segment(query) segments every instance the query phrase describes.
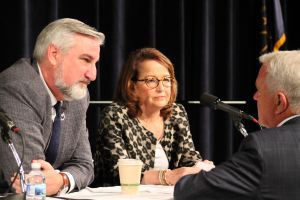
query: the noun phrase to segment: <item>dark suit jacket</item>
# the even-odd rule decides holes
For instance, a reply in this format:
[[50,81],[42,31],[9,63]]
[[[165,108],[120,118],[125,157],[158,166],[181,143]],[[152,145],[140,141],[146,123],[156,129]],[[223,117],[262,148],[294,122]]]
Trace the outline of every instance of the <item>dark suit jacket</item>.
[[[16,126],[20,128],[25,140],[24,159],[23,165],[25,173],[29,173],[31,160],[36,159],[45,159],[45,151],[48,145],[52,129],[52,118],[51,120],[52,107],[50,97],[41,79],[36,65],[32,65],[29,59],[21,59],[0,74],[0,105],[10,118],[15,122]],[[81,100],[68,102],[64,102],[62,108],[65,118],[62,122],[61,129],[60,145],[58,151],[58,156],[52,167],[71,173],[75,180],[76,186],[80,189],[86,187],[93,179],[93,163],[90,145],[88,138],[88,132],[86,126],[86,114],[89,98],[87,97]],[[11,151],[1,138],[0,140],[0,172],[2,172],[6,181],[10,182],[10,178],[17,170],[17,166]],[[12,134],[13,143],[21,158],[22,153],[22,146],[21,137],[15,134]]]
[[300,116],[290,120],[280,127],[269,129],[265,129],[261,131],[252,133],[242,142],[240,149],[231,159],[221,164],[211,171],[207,172],[202,171],[198,174],[185,176],[176,184],[174,192],[174,200],[202,199],[207,200],[211,199],[234,200],[262,199],[277,200],[281,199],[292,200],[300,200]]

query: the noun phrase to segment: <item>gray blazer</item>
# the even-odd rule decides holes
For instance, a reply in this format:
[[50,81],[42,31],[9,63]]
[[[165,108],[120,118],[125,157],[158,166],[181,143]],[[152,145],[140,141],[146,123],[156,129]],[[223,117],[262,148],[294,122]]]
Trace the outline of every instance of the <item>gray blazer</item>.
[[[52,122],[51,116],[52,110],[51,100],[41,79],[36,64],[32,64],[29,59],[21,59],[0,74],[0,106],[21,130],[21,133],[25,139],[24,160],[23,166],[26,174],[30,169],[30,164],[33,159],[41,159],[45,160],[45,153],[51,136]],[[64,101],[62,109],[65,117],[61,125],[61,130],[60,145],[58,151],[58,156],[53,166],[54,168],[71,173],[75,180],[75,184],[79,190],[90,184],[94,176],[93,163],[90,145],[88,138],[88,131],[86,125],[86,112],[88,107],[89,95],[85,99],[70,102]],[[17,169],[17,165],[12,153],[7,144],[0,138],[0,171],[4,176],[5,180],[10,184],[10,178]],[[21,158],[22,152],[22,141],[20,135],[12,134],[12,142]]]
[[300,199],[300,117],[296,117],[288,121],[280,127],[276,128],[265,129],[259,132],[251,133],[242,143],[239,151],[229,160],[221,164],[209,172],[201,172],[195,175],[189,175],[184,177],[176,184],[174,192],[174,200],[196,199],[207,200],[217,199],[224,200],[258,200],[262,199],[277,200],[296,200]]

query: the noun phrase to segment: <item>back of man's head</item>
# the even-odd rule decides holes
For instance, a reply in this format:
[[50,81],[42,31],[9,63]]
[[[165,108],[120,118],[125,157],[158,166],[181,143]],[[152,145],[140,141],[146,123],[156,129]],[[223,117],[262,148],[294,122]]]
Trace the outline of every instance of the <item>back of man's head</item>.
[[291,111],[294,113],[300,113],[300,50],[294,50],[292,51],[280,51],[269,53],[262,55],[259,59],[262,64],[267,66],[267,75],[265,80],[268,88],[270,92],[281,91],[287,96],[290,106]]

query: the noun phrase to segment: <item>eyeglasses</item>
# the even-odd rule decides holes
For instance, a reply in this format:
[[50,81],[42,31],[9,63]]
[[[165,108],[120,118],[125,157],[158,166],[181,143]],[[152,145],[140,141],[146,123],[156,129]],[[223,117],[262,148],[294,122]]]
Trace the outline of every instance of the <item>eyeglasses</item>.
[[143,79],[137,80],[135,81],[141,81],[145,82],[145,83],[150,89],[154,89],[154,88],[158,87],[160,81],[162,81],[163,86],[167,88],[171,87],[173,82],[173,78],[171,77],[164,77],[161,79],[156,78],[158,77],[153,76],[149,76]]

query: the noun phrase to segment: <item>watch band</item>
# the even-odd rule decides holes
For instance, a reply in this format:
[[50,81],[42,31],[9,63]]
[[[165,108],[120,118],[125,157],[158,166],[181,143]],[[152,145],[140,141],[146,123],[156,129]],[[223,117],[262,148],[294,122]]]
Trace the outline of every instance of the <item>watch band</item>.
[[70,182],[68,176],[64,173],[60,172],[59,174],[62,176],[63,180],[63,185],[60,189],[59,193],[61,194],[63,193],[67,193],[69,189],[70,185]]

